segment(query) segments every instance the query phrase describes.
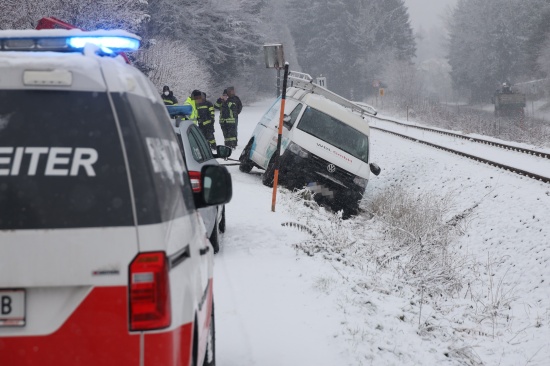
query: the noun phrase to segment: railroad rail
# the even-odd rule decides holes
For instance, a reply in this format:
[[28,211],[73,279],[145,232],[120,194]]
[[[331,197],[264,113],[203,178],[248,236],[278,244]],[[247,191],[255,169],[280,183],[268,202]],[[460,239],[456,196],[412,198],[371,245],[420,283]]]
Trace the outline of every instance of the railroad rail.
[[396,121],[387,118],[376,116],[377,117],[370,117],[372,118],[393,123],[400,125],[430,132],[454,137],[464,139],[470,141],[488,145],[497,147],[505,149],[539,157],[547,159],[550,159],[550,153],[543,152],[535,150],[532,150],[515,146],[478,138],[471,137],[455,133],[448,131],[433,129],[428,127],[413,125]]
[[[484,158],[469,154],[449,148],[427,141],[419,139],[415,137],[409,136],[374,126],[370,126],[371,129],[377,130],[391,134],[439,149],[445,151],[493,166],[499,168],[509,171],[516,174],[537,180],[546,183],[550,183],[550,177],[544,176],[524,170],[489,160]],[[452,133],[448,133],[445,131],[434,130],[424,127],[418,126],[414,126],[378,117],[372,117],[379,119],[404,125],[409,127],[413,127],[427,130],[431,132],[442,133],[447,135],[459,137],[471,140],[471,138]],[[531,151],[535,156],[539,156],[543,158],[549,158],[547,154],[536,151]],[[518,149],[515,147],[503,144],[495,144],[495,146],[501,145],[510,147],[512,151]],[[476,140],[484,141],[493,145],[493,142],[476,138]],[[528,149],[521,149],[529,151]]]

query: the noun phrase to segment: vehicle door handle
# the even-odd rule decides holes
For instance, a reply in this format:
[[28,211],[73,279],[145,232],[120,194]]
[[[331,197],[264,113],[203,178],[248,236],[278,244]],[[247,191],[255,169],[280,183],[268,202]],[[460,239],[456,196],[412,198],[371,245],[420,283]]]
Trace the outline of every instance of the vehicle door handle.
[[210,246],[208,246],[199,250],[200,255],[204,255],[208,253],[210,249]]

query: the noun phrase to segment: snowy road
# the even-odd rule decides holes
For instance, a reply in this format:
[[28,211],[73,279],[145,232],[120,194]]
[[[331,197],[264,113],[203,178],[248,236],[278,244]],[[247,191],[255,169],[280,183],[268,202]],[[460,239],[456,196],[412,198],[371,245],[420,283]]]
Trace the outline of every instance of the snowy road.
[[[296,365],[330,365],[347,364],[346,359],[334,338],[338,323],[333,302],[316,288],[317,277],[328,271],[329,264],[319,262],[303,256],[297,256],[290,245],[304,239],[305,235],[280,226],[282,222],[288,221],[292,218],[284,212],[284,207],[279,206],[276,213],[271,212],[271,199],[272,189],[261,185],[261,171],[254,169],[252,174],[241,173],[235,165],[229,168],[232,174],[234,190],[233,199],[227,207],[227,229],[223,237],[220,251],[215,258],[215,295],[218,363],[222,366],[260,365],[265,366]],[[244,111],[239,122],[239,146],[245,145],[262,113],[271,105],[271,100]],[[231,157],[237,160],[242,149],[238,149]],[[216,134],[217,141],[222,141],[222,136]]]
[[[291,246],[307,238],[307,234],[280,225],[285,221],[298,221],[285,194],[281,192],[276,214],[270,211],[272,190],[261,185],[261,171],[254,169],[251,174],[240,173],[236,166],[230,167],[233,178],[234,196],[227,208],[227,231],[223,236],[220,253],[216,254],[214,285],[217,333],[217,357],[219,366],[248,365],[423,365],[444,364],[526,365],[549,366],[550,353],[550,213],[550,186],[386,134],[372,132],[373,161],[379,163],[383,170],[380,176],[371,180],[366,193],[373,194],[399,183],[411,189],[439,194],[451,193],[455,199],[451,213],[457,214],[473,207],[466,233],[458,239],[456,248],[480,262],[491,260],[490,272],[480,273],[480,279],[494,278],[500,288],[472,288],[481,302],[494,295],[510,301],[510,308],[498,309],[503,318],[491,323],[483,319],[476,322],[465,296],[474,297],[468,292],[446,302],[443,310],[427,306],[419,313],[418,294],[412,289],[402,288],[390,274],[362,272],[355,268],[336,267],[320,255],[309,257]],[[272,102],[266,101],[245,108],[239,122],[239,146],[232,157],[237,158],[261,115]],[[418,333],[418,316],[439,325],[448,338]],[[357,277],[371,290],[358,294],[354,289]],[[364,218],[357,218],[357,224],[369,227]],[[217,142],[224,141],[216,131]]]

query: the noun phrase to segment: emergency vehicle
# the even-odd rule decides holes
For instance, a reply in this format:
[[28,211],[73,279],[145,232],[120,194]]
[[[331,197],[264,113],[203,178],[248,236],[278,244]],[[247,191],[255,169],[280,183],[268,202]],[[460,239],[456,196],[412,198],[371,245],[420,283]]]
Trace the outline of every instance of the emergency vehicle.
[[214,365],[213,251],[197,208],[226,203],[231,199],[231,179],[226,167],[206,165],[200,173],[202,192],[193,194],[186,166],[167,111],[153,84],[139,71],[127,63],[117,52],[137,50],[140,38],[124,31],[56,30],[0,31],[0,366],[30,365],[175,366]]

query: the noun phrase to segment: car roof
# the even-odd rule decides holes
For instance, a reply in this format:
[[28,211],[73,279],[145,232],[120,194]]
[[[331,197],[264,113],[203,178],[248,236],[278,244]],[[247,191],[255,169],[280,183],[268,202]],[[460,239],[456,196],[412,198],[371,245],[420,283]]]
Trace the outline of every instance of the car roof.
[[302,102],[315,109],[320,111],[345,123],[368,136],[369,134],[369,126],[367,121],[357,114],[346,108],[332,101],[321,95],[309,92],[298,88],[291,88],[296,90],[292,98]]

